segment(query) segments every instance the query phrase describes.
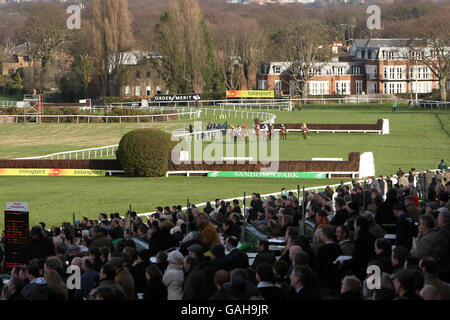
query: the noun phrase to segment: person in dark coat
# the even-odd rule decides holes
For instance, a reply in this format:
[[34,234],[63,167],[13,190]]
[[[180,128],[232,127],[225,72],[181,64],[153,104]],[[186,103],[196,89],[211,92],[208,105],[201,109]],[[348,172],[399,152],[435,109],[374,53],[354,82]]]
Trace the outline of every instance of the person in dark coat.
[[210,299],[211,300],[231,300],[231,296],[229,292],[229,291],[224,288],[224,284],[230,282],[230,274],[228,271],[224,270],[218,270],[215,274],[214,279],[214,283],[217,289]]
[[94,269],[94,265],[88,258],[84,258],[81,269],[84,271],[81,277],[81,289],[75,291],[75,300],[81,300],[88,297],[90,292],[95,286],[99,279],[99,274]]
[[44,278],[40,275],[40,271],[39,267],[37,263],[31,263],[27,268],[27,276],[30,281],[30,283],[23,288],[21,292],[22,296],[27,300],[33,300],[37,301],[48,300],[49,292],[49,288]]
[[156,265],[152,264],[147,267],[145,272],[147,281],[144,291],[143,299],[153,301],[166,301],[168,296],[168,292],[167,287],[163,284],[162,279],[163,275],[160,269]]
[[53,242],[50,238],[44,236],[41,227],[36,226],[31,229],[30,234],[30,240],[28,244],[27,251],[27,258],[28,262],[35,259],[46,259],[47,257],[55,255],[55,248]]
[[421,296],[416,293],[416,278],[415,271],[411,269],[401,269],[395,274],[394,285],[395,289],[398,295],[398,297],[394,300],[424,300]]
[[338,298],[339,300],[354,301],[359,301],[363,300],[362,294],[363,288],[362,283],[356,276],[352,275],[350,276],[346,276],[342,281],[341,292]]
[[150,256],[155,256],[159,251],[164,251],[170,248],[177,247],[178,244],[174,236],[170,232],[170,227],[168,223],[165,222],[161,224],[160,229],[152,233],[149,240],[149,244]]
[[375,220],[378,224],[396,224],[396,218],[393,212],[393,205],[399,202],[397,198],[397,192],[394,190],[390,190],[387,194],[387,199],[377,207],[376,213]]
[[239,242],[237,238],[233,236],[229,236],[231,237],[228,237],[226,243],[226,247],[229,253],[227,256],[231,261],[231,264],[230,269],[232,270],[237,268],[241,268],[246,269],[249,267],[249,263],[248,256],[237,248]]
[[98,226],[93,227],[92,230],[92,240],[89,249],[106,247],[110,249],[112,248],[111,241],[108,240],[106,236],[103,232],[100,226],[96,225]]
[[410,251],[412,247],[413,238],[417,236],[418,230],[417,226],[415,224],[413,219],[405,212],[403,204],[398,203],[393,206],[393,212],[397,218],[396,229],[396,246],[405,246]]
[[257,249],[258,247],[258,253],[256,256],[252,265],[252,266],[255,270],[259,264],[263,263],[267,263],[271,265],[273,265],[276,261],[275,255],[269,250],[269,243],[267,239],[262,238],[258,240],[258,244]]
[[310,275],[308,271],[308,267],[304,266],[296,266],[293,270],[290,276],[290,280],[291,286],[294,290],[288,295],[288,300],[313,300],[317,299],[313,292],[314,288],[310,288],[306,283],[310,283],[309,278]]
[[336,293],[336,291],[339,285],[339,270],[336,264],[334,263],[337,258],[342,255],[342,250],[339,244],[333,241],[334,236],[333,231],[331,227],[322,228],[321,234],[324,245],[320,247],[318,251],[317,262],[317,269],[319,277],[320,282],[320,286],[322,294],[322,298],[326,298],[327,295]]
[[345,202],[343,198],[336,198],[336,214],[331,221],[330,224],[336,226],[344,225],[345,221],[350,218],[350,214],[349,213],[345,207]]
[[266,300],[274,301],[275,300],[285,300],[285,294],[280,287],[275,286],[275,279],[273,271],[271,265],[264,263],[257,266],[256,273],[256,279],[258,282],[258,288],[261,296]]
[[143,293],[145,289],[146,285],[146,270],[150,263],[150,250],[143,250],[138,254],[138,258],[130,269],[130,273],[134,280],[136,293]]
[[8,284],[8,295],[9,295],[7,299],[9,301],[22,301],[26,300],[24,296],[21,294],[21,290],[23,289],[25,285],[23,280],[19,277],[17,276],[13,276],[10,280]]
[[250,223],[253,221],[258,219],[258,212],[263,213],[266,211],[263,208],[263,203],[260,198],[260,195],[256,193],[253,193],[252,196],[252,200],[250,204],[250,208],[249,212],[248,221]]
[[206,267],[203,270],[207,278],[207,286],[208,296],[211,296],[216,290],[216,286],[214,282],[214,278],[217,271],[221,270],[230,271],[231,267],[231,260],[225,256],[225,248],[221,245],[216,245],[211,249],[210,256],[210,260]]
[[435,237],[432,244],[431,249],[432,247],[430,256],[438,263],[439,269],[439,278],[443,281],[450,283],[450,213],[447,209],[447,211],[441,212],[438,217],[437,222],[438,229]]
[[236,227],[232,220],[226,220],[223,224],[223,237],[225,241],[230,236],[234,236],[239,239],[241,234],[239,226]]
[[378,238],[375,242],[375,249],[376,257],[375,259],[379,261],[382,266],[382,271],[391,274],[393,269],[393,266],[391,261],[392,257],[392,245],[390,240],[385,238]]
[[354,266],[354,273],[360,280],[364,280],[366,277],[366,272],[367,266],[370,260],[374,257],[375,253],[374,249],[375,239],[373,235],[369,231],[369,221],[365,217],[361,216],[354,222],[355,234],[356,239],[355,242],[353,258]]

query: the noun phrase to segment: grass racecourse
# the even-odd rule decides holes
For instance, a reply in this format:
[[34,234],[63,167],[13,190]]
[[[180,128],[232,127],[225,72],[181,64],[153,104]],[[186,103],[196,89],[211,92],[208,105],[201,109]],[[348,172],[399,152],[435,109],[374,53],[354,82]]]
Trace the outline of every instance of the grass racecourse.
[[[153,179],[116,177],[87,178],[55,177],[0,177],[0,209],[9,201],[29,202],[31,225],[44,221],[51,225],[71,220],[74,212],[79,220],[83,215],[94,219],[101,213],[125,213],[130,204],[139,213],[153,211],[156,206],[180,204],[184,206],[188,197],[192,203],[212,201],[216,198],[230,198],[253,192],[266,193],[277,192],[283,187],[296,190],[296,185],[315,186],[336,184],[338,180],[240,179],[192,177],[177,177]],[[280,141],[280,160],[310,160],[314,157],[341,158],[347,159],[349,152],[374,152],[377,174],[393,174],[400,166],[405,170],[414,167],[419,170],[436,167],[442,157],[450,162],[450,110],[408,110],[405,105],[400,105],[396,113],[391,113],[391,104],[364,104],[360,105],[305,105],[302,112],[268,111],[277,115],[276,123],[375,123],[380,118],[390,119],[390,135],[360,134],[312,134],[310,139],[302,140],[299,133],[289,133],[287,141]],[[188,126],[189,120],[166,123],[148,124],[127,123],[117,124],[44,124],[39,126],[30,124],[0,124],[0,158],[8,158],[38,156],[58,152],[117,144],[124,133],[139,127],[156,127],[170,131]],[[232,125],[251,125],[251,119],[232,116],[225,119]],[[223,123],[209,112],[207,116],[202,116],[204,127],[209,120]],[[0,228],[4,220],[0,219]]]

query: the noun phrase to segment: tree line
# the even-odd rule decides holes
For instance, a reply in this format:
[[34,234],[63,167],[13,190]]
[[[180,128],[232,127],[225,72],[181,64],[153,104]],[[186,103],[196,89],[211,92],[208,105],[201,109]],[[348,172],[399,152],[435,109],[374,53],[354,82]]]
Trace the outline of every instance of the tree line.
[[[4,60],[16,45],[24,43],[31,58],[38,62],[32,68],[22,69],[9,79],[0,79],[0,85],[8,83],[12,86],[29,91],[37,87],[43,92],[56,88],[66,100],[89,97],[116,96],[131,74],[123,64],[123,53],[132,50],[155,53],[158,58],[152,60],[153,66],[169,91],[182,93],[190,92],[210,94],[222,94],[227,89],[251,88],[251,78],[261,61],[304,61],[303,65],[293,64],[290,70],[298,84],[298,91],[303,93],[313,62],[325,62],[330,56],[327,46],[331,40],[346,40],[350,38],[385,37],[407,37],[435,39],[433,45],[438,46],[449,42],[450,0],[439,3],[421,0],[403,1],[381,5],[383,29],[374,32],[367,29],[366,24],[367,15],[365,6],[336,6],[329,8],[306,8],[302,6],[256,5],[234,6],[218,0],[152,0],[152,6],[142,0],[91,0],[82,11],[82,30],[69,30],[66,26],[67,15],[63,6],[51,3],[11,4],[0,9],[0,61]],[[442,52],[438,63],[434,63],[440,78],[445,78],[448,73],[448,53]]]

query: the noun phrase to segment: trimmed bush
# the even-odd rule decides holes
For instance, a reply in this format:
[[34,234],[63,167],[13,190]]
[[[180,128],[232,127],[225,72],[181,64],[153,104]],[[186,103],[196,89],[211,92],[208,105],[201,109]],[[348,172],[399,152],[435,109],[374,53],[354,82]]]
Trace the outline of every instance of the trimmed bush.
[[165,175],[168,170],[168,164],[170,157],[172,147],[174,144],[171,140],[171,135],[161,130],[153,129],[136,129],[124,135],[121,140],[116,155],[122,167],[126,174],[132,177],[161,177]]

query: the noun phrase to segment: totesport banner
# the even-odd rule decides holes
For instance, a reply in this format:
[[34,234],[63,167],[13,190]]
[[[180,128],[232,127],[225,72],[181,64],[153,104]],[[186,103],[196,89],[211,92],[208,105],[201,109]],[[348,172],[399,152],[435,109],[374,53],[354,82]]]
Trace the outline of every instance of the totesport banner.
[[226,93],[226,97],[229,98],[274,98],[275,96],[275,91],[271,90],[228,90]]
[[79,169],[8,169],[0,169],[0,176],[106,176],[106,170]]
[[307,172],[247,172],[235,171],[237,172],[229,171],[216,171],[214,172],[208,172],[208,177],[212,177],[214,178],[219,177],[242,178],[275,178],[282,179],[280,178],[293,179],[327,179],[327,173]]

